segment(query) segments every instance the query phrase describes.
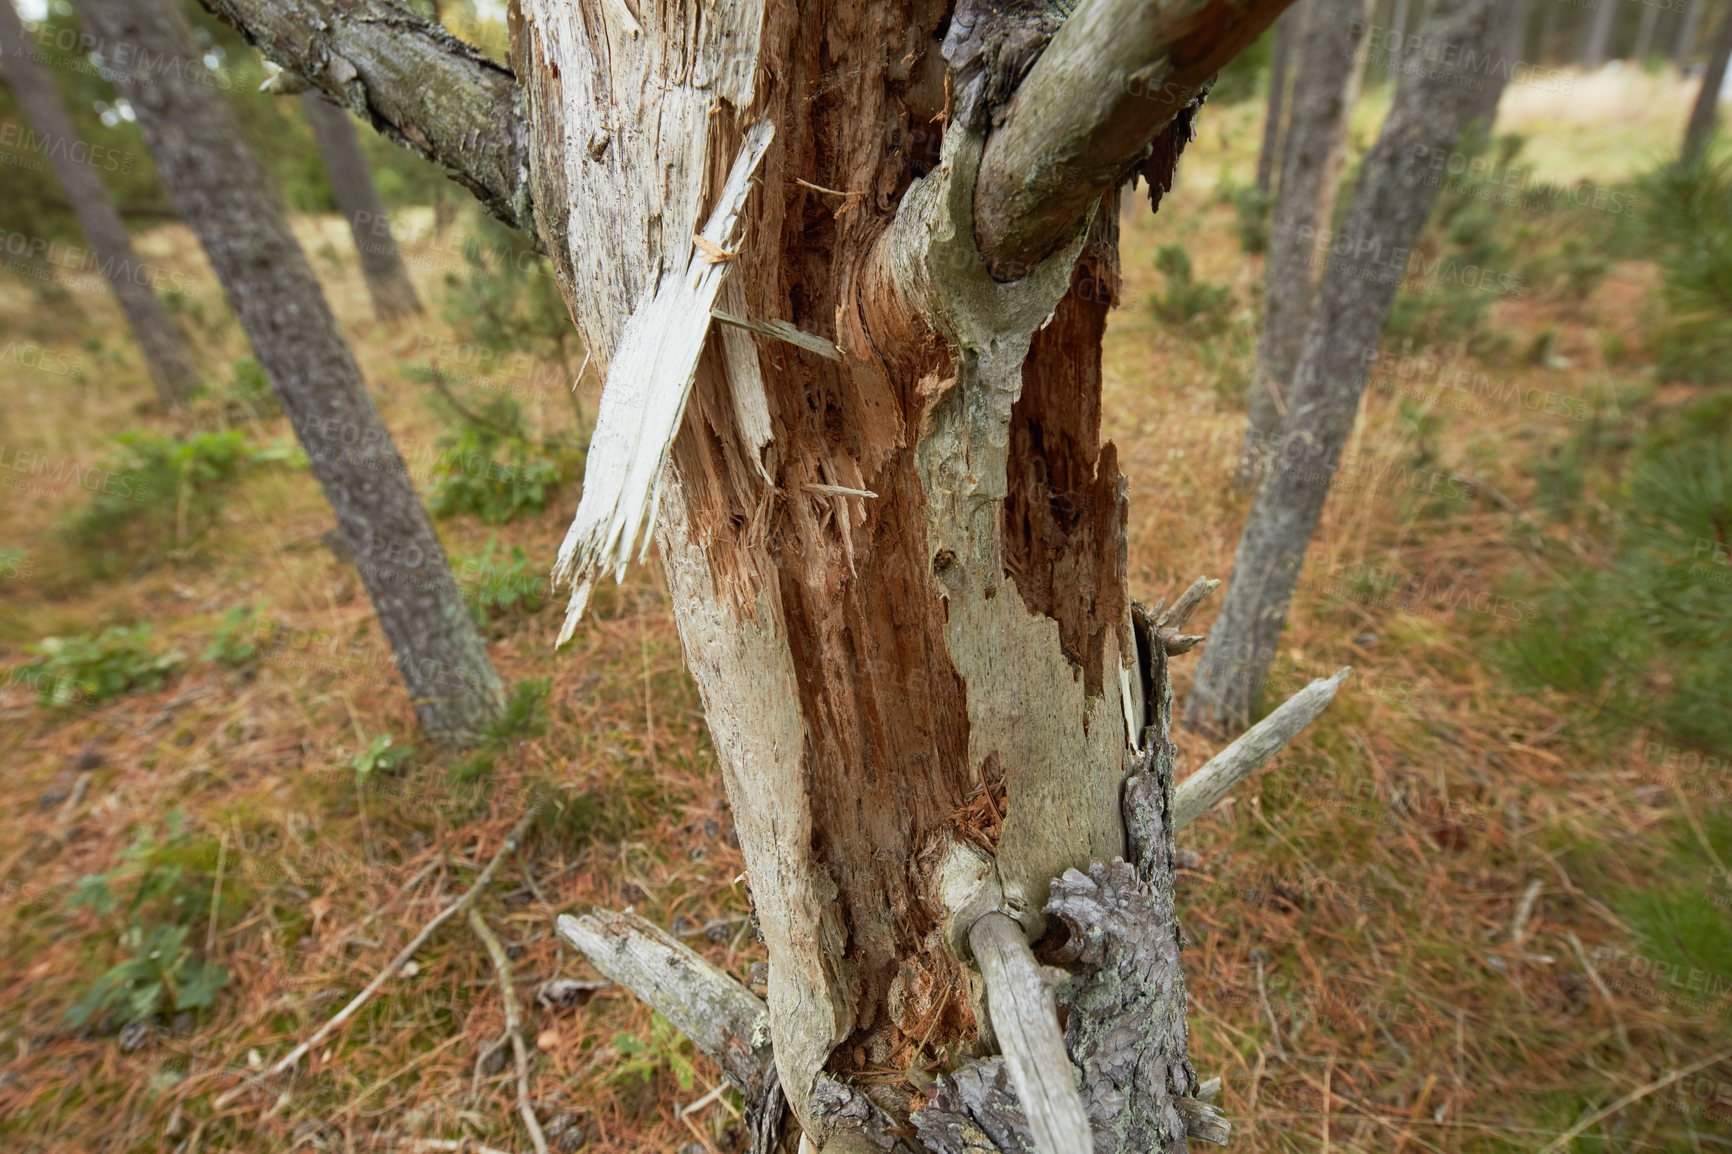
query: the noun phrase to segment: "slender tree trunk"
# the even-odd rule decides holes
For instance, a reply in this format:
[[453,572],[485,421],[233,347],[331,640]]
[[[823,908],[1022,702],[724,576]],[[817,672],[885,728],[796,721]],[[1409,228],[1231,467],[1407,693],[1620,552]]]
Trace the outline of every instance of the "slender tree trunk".
[[1366,0],[1309,0],[1298,48],[1298,62],[1284,159],[1267,260],[1265,311],[1256,367],[1249,390],[1247,432],[1236,478],[1241,487],[1255,482],[1263,453],[1279,429],[1288,388],[1310,316],[1313,291],[1312,261],[1318,250],[1319,230],[1326,229],[1339,178],[1347,126],[1357,92],[1358,55],[1366,33],[1369,6]]
[[359,255],[361,269],[379,321],[391,322],[422,309],[403,262],[398,247],[386,224],[387,218],[348,114],[315,90],[303,93],[303,104],[340,210],[346,218]]
[[[499,712],[502,687],[449,572],[443,549],[283,212],[221,92],[193,83],[193,66],[114,71],[116,86],[132,105],[153,157],[183,216],[195,231],[283,404],[349,545],[425,732],[439,741],[470,740]],[[174,0],[81,0],[77,8],[88,29],[109,42],[133,45],[143,58],[167,62],[200,60]]]
[[1594,10],[1592,20],[1587,24],[1582,51],[1583,68],[1590,72],[1597,71],[1606,63],[1614,29],[1622,4],[1619,0],[1601,0]]
[[1673,49],[1673,62],[1680,71],[1688,71],[1695,49],[1696,39],[1706,0],[1691,0],[1679,25]]
[[1704,154],[1715,132],[1720,96],[1725,83],[1729,59],[1732,55],[1732,11],[1723,14],[1709,50],[1709,57],[1698,94],[1688,122],[1681,158],[1686,165],[1696,163]]
[[138,260],[124,225],[94,167],[76,161],[76,131],[49,73],[34,59],[33,50],[12,0],[0,1],[0,46],[7,82],[46,151],[85,236],[133,330],[160,399],[171,407],[184,403],[199,385],[199,374],[169,314],[152,291],[150,269]]
[[1289,66],[1295,35],[1296,12],[1290,9],[1277,21],[1272,51],[1266,119],[1257,172],[1257,188],[1266,195],[1271,191],[1276,158],[1280,153],[1284,104],[1287,92]]
[[1488,138],[1493,132],[1502,97],[1515,70],[1521,62],[1533,0],[1506,0],[1508,6],[1497,17],[1501,29],[1496,42],[1501,46],[1490,70],[1480,75],[1481,97],[1472,119]]
[[1639,64],[1645,64],[1651,54],[1660,11],[1659,5],[1654,3],[1645,3],[1641,15],[1633,57]]
[[1560,4],[1553,2],[1542,4],[1542,15],[1539,41],[1536,52],[1538,62],[1549,63],[1558,58],[1556,46],[1558,33]]
[[1477,97],[1443,61],[1482,58],[1498,31],[1493,0],[1445,0],[1422,34],[1442,46],[1435,65],[1403,75],[1388,122],[1364,163],[1358,188],[1320,289],[1316,316],[1307,332],[1276,457],[1265,471],[1237,552],[1227,596],[1210,635],[1187,709],[1188,722],[1209,729],[1243,729],[1256,709],[1303,561],[1354,420],[1363,386],[1411,252],[1435,200],[1436,188],[1425,179],[1430,155],[1455,148]]

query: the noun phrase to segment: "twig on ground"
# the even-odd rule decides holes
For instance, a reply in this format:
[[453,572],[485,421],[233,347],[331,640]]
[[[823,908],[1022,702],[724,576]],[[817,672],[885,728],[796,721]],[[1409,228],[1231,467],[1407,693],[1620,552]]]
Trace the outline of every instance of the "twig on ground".
[[375,996],[385,983],[401,969],[444,922],[466,909],[488,885],[507,853],[515,848],[537,815],[537,809],[530,809],[508,834],[502,846],[481,872],[469,890],[434,917],[380,972],[367,987],[312,1035],[267,1070],[251,1077],[227,1091],[215,1100],[215,1108],[221,1109],[253,1085],[290,1069],[315,1047],[338,1029]]
[[1732,1058],[1732,1049],[1727,1049],[1685,1068],[1676,1070],[1662,1078],[1634,1091],[1577,1124],[1544,1148],[1539,1154],[1554,1154],[1567,1148],[1575,1138],[1602,1120],[1649,1095],[1702,1070]]
[[1591,983],[1607,1005],[1621,1049],[1627,1055],[1632,1052],[1631,1044],[1609,989],[1589,959],[1579,939],[1571,930],[1566,936]]
[[1539,879],[1534,879],[1527,888],[1520,902],[1512,923],[1510,934],[1510,944],[1518,949],[1522,946],[1528,923],[1537,900],[1543,888],[1543,882]]
[[485,947],[496,970],[504,1004],[506,1031],[512,1046],[516,1068],[518,1110],[538,1154],[548,1154],[546,1140],[530,1102],[527,1052],[522,1033],[520,1010],[512,977],[511,964],[505,949],[479,912],[471,906],[467,915],[470,926]]

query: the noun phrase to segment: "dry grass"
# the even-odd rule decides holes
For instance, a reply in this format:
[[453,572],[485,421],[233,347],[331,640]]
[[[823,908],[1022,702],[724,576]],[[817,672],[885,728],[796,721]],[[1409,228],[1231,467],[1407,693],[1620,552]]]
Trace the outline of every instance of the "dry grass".
[[[9,775],[0,821],[0,1136],[17,1150],[414,1149],[407,1139],[473,1137],[499,1149],[527,1150],[508,1064],[470,1097],[476,1057],[505,1027],[497,986],[481,943],[454,921],[293,1079],[213,1113],[214,1093],[311,1033],[475,875],[532,796],[563,802],[479,905],[509,947],[539,1051],[531,1083],[544,1123],[560,1117],[596,1152],[734,1147],[726,1098],[681,1122],[675,1112],[714,1086],[718,1072],[616,989],[559,1009],[530,1001],[550,977],[594,977],[550,936],[554,914],[594,904],[627,907],[678,930],[742,978],[761,957],[700,712],[654,565],[602,593],[573,646],[554,654],[552,611],[515,623],[492,647],[506,679],[553,678],[547,733],[512,739],[480,800],[451,786],[451,760],[428,752],[363,796],[349,761],[375,734],[414,735],[402,687],[372,649],[276,653],[240,674],[196,662],[162,690],[58,714],[15,683],[0,689],[0,755]],[[1533,485],[1520,463],[1573,434],[1573,423],[1514,403],[1451,409],[1439,397],[1372,390],[1357,439],[1361,458],[1399,466],[1414,457],[1414,411],[1439,417],[1427,446],[1441,471],[1471,474],[1502,496],[1443,500],[1367,475],[1332,498],[1277,664],[1275,693],[1348,663],[1357,673],[1327,715],[1271,769],[1181,838],[1194,1060],[1204,1075],[1222,1074],[1238,1150],[1533,1150],[1579,1116],[1726,1042],[1723,1010],[1626,980],[1605,1000],[1569,945],[1632,947],[1606,896],[1612,886],[1651,884],[1665,867],[1656,848],[1694,796],[1640,790],[1655,774],[1634,745],[1608,745],[1577,726],[1571,703],[1508,690],[1487,655],[1519,622],[1523,582],[1545,577],[1536,533],[1589,558],[1603,548],[1578,526],[1525,519]],[[1217,351],[1158,325],[1146,307],[1157,243],[1184,242],[1202,280],[1228,284],[1244,308],[1260,279],[1209,193],[1221,171],[1248,173],[1257,112],[1248,105],[1206,123],[1181,185],[1160,217],[1126,216],[1126,299],[1108,336],[1107,422],[1132,485],[1132,593],[1148,601],[1229,566],[1246,503],[1224,486],[1243,429]],[[251,601],[289,628],[376,639],[357,576],[317,540],[333,522],[305,470],[260,468],[236,488],[220,529],[177,561],[125,582],[90,581],[56,540],[58,519],[84,496],[75,482],[5,502],[0,544],[28,547],[33,575],[1,584],[0,665],[16,666],[37,637],[148,619],[162,639],[196,655],[228,606]],[[199,894],[223,872],[213,954],[233,978],[212,1009],[140,1037],[66,1028],[62,1013],[117,955],[111,922],[66,905],[80,877],[114,869],[124,848],[179,809],[202,838],[186,877]],[[0,363],[0,435],[6,446],[93,464],[117,430],[160,419],[112,304],[99,291],[45,303],[26,280],[0,281],[0,327],[86,360],[84,383]],[[348,245],[335,221],[301,221],[300,230],[393,430],[405,445],[430,443],[441,427],[402,370],[440,323],[439,252],[413,267],[433,313],[393,333],[372,323]],[[1601,361],[1603,330],[1616,326],[1641,347],[1636,309],[1652,270],[1623,264],[1585,306],[1527,300],[1498,306],[1491,323],[1525,341],[1551,327],[1571,368],[1460,365],[1569,397],[1593,397],[1621,372]],[[1728,1121],[1675,1092],[1655,1094],[1616,1116],[1611,1148],[1701,1150],[1729,1145]],[[184,231],[163,228],[144,240],[146,255],[204,280],[203,364],[222,364],[244,352]],[[547,512],[500,531],[545,568],[576,495],[566,490]],[[1358,596],[1365,566],[1429,584],[1397,604]],[[463,520],[440,524],[452,552],[476,552],[489,531]],[[544,392],[530,402],[541,427],[570,427],[565,398]],[[1520,943],[1510,940],[1518,906],[1532,882],[1542,886]],[[1547,111],[1515,101],[1545,153]],[[1213,751],[1191,734],[1178,735],[1186,767]],[[289,435],[280,417],[251,430],[258,441]],[[1570,873],[1584,845],[1595,855],[1592,879]]]

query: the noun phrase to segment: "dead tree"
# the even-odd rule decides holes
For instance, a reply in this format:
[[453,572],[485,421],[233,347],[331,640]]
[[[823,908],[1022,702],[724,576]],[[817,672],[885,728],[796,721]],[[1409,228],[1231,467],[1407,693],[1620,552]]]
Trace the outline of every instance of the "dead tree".
[[1729,60],[1732,56],[1732,11],[1723,14],[1709,48],[1709,56],[1700,87],[1687,125],[1681,160],[1687,165],[1696,164],[1705,153],[1715,131],[1720,95],[1725,82]]
[[1428,180],[1430,157],[1455,149],[1478,99],[1466,71],[1490,49],[1499,30],[1494,0],[1441,0],[1420,34],[1437,49],[1403,75],[1379,139],[1365,159],[1351,208],[1334,244],[1292,387],[1288,414],[1259,486],[1236,555],[1227,595],[1212,630],[1186,709],[1187,722],[1207,729],[1236,731],[1245,727],[1256,708],[1300,571],[1357,412],[1359,401],[1398,287],[1407,276],[1410,255],[1434,203],[1438,188]]
[[1310,318],[1314,293],[1314,263],[1321,229],[1327,228],[1341,169],[1348,120],[1358,93],[1358,57],[1368,29],[1369,0],[1310,0],[1296,15],[1304,15],[1297,51],[1298,63],[1266,268],[1266,294],[1257,360],[1249,389],[1246,437],[1235,479],[1242,486],[1254,483],[1264,451],[1274,438],[1286,409],[1285,397]]
[[377,318],[388,323],[422,310],[392,233],[382,226],[387,218],[348,113],[319,93],[308,90],[303,97],[303,105],[338,205],[348,224],[358,253],[360,265]]
[[198,237],[261,365],[271,380],[350,548],[423,729],[438,742],[462,743],[472,739],[499,713],[503,689],[449,570],[446,557],[389,431],[377,411],[304,254],[289,229],[283,209],[240,131],[222,92],[196,83],[197,72],[174,62],[200,60],[174,0],[79,0],[78,13],[94,33],[164,64],[148,69],[114,68],[114,84],[133,106],[146,143],[179,210]]
[[151,268],[138,259],[124,225],[95,168],[76,160],[78,135],[50,75],[38,64],[18,13],[11,3],[0,4],[0,48],[6,80],[47,153],[86,239],[132,329],[160,399],[171,408],[183,404],[199,386],[199,374],[169,314],[153,291]]
[[[1213,73],[1277,17],[1286,0],[960,4],[931,0],[675,2],[633,6],[609,0],[524,0],[513,8],[510,74],[383,0],[205,0],[274,60],[458,176],[500,217],[534,230],[605,382],[582,498],[556,572],[574,588],[568,631],[597,583],[658,540],[678,625],[716,746],[770,963],[764,1004],[648,928],[604,914],[563,924],[569,940],[684,1027],[747,1092],[758,1151],[780,1137],[783,1100],[808,1138],[827,1150],[1176,1151],[1226,1132],[1189,1062],[1171,878],[1175,821],[1167,660],[1197,642],[1181,629],[1211,583],[1201,581],[1169,610],[1142,611],[1127,588],[1125,482],[1100,432],[1101,334],[1117,289],[1117,190],[1136,174],[1159,204]],[[911,1115],[908,1091],[856,1084],[859,1071],[961,1043],[972,1059],[927,1089],[926,1108]],[[1068,977],[1055,991],[1035,965],[1032,944],[1046,941]],[[1062,1036],[1053,999],[1070,1008]]]

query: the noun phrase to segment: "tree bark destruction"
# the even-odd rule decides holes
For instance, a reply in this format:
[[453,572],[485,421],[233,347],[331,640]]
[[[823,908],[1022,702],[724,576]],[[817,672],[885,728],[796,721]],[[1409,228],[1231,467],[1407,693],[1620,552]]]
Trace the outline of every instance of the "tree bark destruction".
[[[179,210],[198,238],[286,412],[348,545],[424,731],[437,741],[460,744],[476,739],[503,708],[504,690],[453,579],[440,541],[282,209],[221,91],[198,84],[190,68],[165,67],[113,71],[115,85],[133,106],[148,147]],[[174,0],[79,0],[78,13],[94,34],[163,62],[199,61],[189,30]]]
[[[1116,294],[1119,186],[1141,178],[1158,208],[1214,73],[1277,18],[1288,0],[905,0],[622,3],[618,0],[520,0],[510,8],[510,91],[491,67],[384,0],[204,0],[277,63],[444,165],[500,214],[534,230],[605,381],[580,504],[555,570],[574,590],[564,632],[577,628],[594,585],[658,542],[687,659],[704,701],[770,962],[764,1002],[651,928],[605,911],[561,923],[568,941],[687,1030],[743,1090],[760,1151],[784,1134],[783,1102],[813,1147],[835,1151],[1179,1151],[1227,1130],[1189,1061],[1173,887],[1174,786],[1168,660],[1199,640],[1180,631],[1212,582],[1199,582],[1169,609],[1131,600],[1126,563],[1127,484],[1101,431],[1101,337]],[[476,112],[414,108],[398,86],[421,83],[418,68],[511,115],[472,138]],[[867,1070],[926,1068],[945,1049],[965,1059],[916,1091],[861,1078]],[[1267,753],[1259,745],[1213,778],[1234,780]]]

